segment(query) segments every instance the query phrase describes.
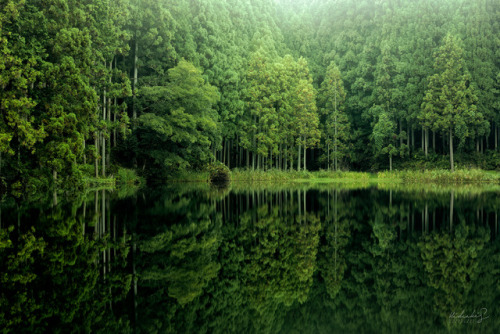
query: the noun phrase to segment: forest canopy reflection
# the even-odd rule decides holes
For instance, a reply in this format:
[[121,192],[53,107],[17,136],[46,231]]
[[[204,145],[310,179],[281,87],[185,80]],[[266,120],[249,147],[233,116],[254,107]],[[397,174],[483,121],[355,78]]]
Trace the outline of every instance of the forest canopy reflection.
[[[497,314],[500,253],[498,247],[498,213],[500,206],[498,191],[463,188],[445,188],[434,191],[392,188],[387,185],[342,188],[330,185],[297,184],[276,186],[241,184],[224,189],[192,184],[142,190],[131,195],[96,191],[76,200],[59,199],[58,206],[51,202],[27,203],[5,198],[0,207],[0,327],[7,333],[38,332],[114,332],[233,333],[412,332],[493,332],[500,324]],[[461,314],[475,317],[467,323],[460,319]]]

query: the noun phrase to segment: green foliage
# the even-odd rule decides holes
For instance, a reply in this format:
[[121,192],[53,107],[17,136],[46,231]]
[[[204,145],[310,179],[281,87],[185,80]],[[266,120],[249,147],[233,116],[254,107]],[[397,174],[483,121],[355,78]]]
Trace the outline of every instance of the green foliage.
[[126,184],[130,185],[139,184],[143,184],[144,180],[138,176],[135,170],[119,167],[116,176],[116,182],[119,184]]
[[139,162],[144,165],[148,165],[162,175],[169,171],[199,166],[209,161],[212,156],[210,144],[218,134],[218,116],[213,108],[219,97],[217,90],[203,79],[201,71],[185,60],[181,60],[177,66],[169,70],[165,81],[162,86],[144,87],[141,90],[140,104],[148,104],[150,111],[140,115],[137,133],[140,139],[139,146]]
[[458,183],[481,182],[485,182],[497,184],[500,182],[500,173],[496,172],[491,172],[475,169],[459,169],[454,172],[450,172],[449,170],[444,170],[434,169],[436,170],[415,171],[378,172],[377,179],[389,179],[400,180],[407,183],[430,183],[434,182],[439,183],[448,183],[453,184]]
[[[459,45],[459,41],[451,35],[449,33],[444,39],[443,45],[436,54],[434,68],[437,73],[430,77],[428,86],[422,107],[423,111],[421,118],[425,125],[435,130],[441,131],[445,134],[449,133],[450,147],[450,155],[453,156],[453,137],[457,136],[462,147],[466,138],[484,134],[489,126],[482,113],[478,111],[476,105],[477,97],[471,84],[469,74],[464,70],[463,59],[463,50]],[[454,168],[452,159],[451,164],[451,170]]]
[[450,167],[455,168],[454,155],[459,168],[470,165],[496,170],[500,134],[498,6],[494,1],[479,1],[463,4],[457,0],[449,0],[435,4],[431,1],[359,1],[354,5],[347,0],[305,2],[261,0],[250,2],[208,0],[200,1],[112,0],[65,1],[5,0],[0,11],[0,177],[8,186],[21,182],[18,192],[35,188],[79,186],[90,173],[80,173],[82,166],[93,164],[93,177],[105,177],[116,172],[114,165],[123,166],[149,178],[165,179],[169,175],[200,169],[215,159],[232,168],[291,170],[296,169],[375,170],[388,167],[405,168],[442,167],[443,157],[450,153]]
[[228,167],[223,164],[219,163],[213,163],[208,166],[209,180],[212,184],[217,184],[226,183],[230,181],[231,181],[231,172]]
[[[343,106],[346,98],[346,94],[344,88],[340,72],[336,64],[332,61],[328,67],[326,75],[321,87],[321,95],[319,99],[325,99],[325,106],[322,111],[326,118],[324,132],[327,138],[325,144],[327,148],[328,169],[330,169],[330,159],[334,161],[334,169],[338,171],[338,161],[344,157],[349,156],[350,150],[350,124],[346,114],[343,111]],[[330,157],[330,151],[333,147],[333,151]]]

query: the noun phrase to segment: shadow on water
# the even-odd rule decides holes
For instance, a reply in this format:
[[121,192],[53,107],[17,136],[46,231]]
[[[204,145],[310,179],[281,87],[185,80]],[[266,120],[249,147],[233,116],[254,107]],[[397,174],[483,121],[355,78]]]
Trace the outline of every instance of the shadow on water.
[[70,200],[61,195],[31,203],[5,198],[0,205],[0,326],[6,332],[97,332],[258,333],[363,333],[470,332],[493,333],[500,327],[498,276],[500,269],[498,230],[500,200],[498,188],[464,187],[413,187],[383,184],[378,185],[233,183],[222,188],[203,184],[185,184],[151,189],[115,192],[96,190]]

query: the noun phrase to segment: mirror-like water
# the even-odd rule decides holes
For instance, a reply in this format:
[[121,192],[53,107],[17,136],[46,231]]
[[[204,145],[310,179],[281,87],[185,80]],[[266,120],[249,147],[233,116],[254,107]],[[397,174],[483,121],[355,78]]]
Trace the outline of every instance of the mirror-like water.
[[101,191],[91,192],[78,200],[41,203],[26,203],[5,198],[0,207],[0,327],[4,333],[40,332],[171,333],[409,333],[460,332],[495,333],[500,326],[500,258],[498,234],[500,199],[498,192],[465,188],[424,190],[420,189],[385,189],[369,186],[348,189],[330,185],[254,186],[239,184],[230,189],[211,188],[205,185],[186,185],[142,190],[131,195]]

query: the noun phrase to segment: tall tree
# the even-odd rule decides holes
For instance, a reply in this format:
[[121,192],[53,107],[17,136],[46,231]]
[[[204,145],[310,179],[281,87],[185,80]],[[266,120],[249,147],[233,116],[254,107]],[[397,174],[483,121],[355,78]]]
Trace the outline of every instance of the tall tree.
[[396,133],[396,124],[394,120],[388,112],[382,110],[380,106],[377,106],[375,109],[379,111],[377,120],[373,128],[372,138],[375,156],[382,154],[387,154],[389,158],[389,162],[390,170],[392,170],[392,157],[399,152],[396,146],[396,144],[398,137]]
[[326,106],[322,109],[322,113],[326,115],[326,124],[325,133],[327,137],[326,141],[328,161],[328,169],[330,169],[330,151],[332,145],[333,151],[332,157],[334,162],[334,170],[338,171],[338,160],[343,158],[348,152],[348,148],[350,136],[350,123],[347,116],[343,111],[343,106],[346,96],[340,71],[334,62],[332,61],[327,69],[326,75],[321,87],[321,92],[326,100]]
[[166,172],[192,167],[198,167],[203,163],[207,163],[212,156],[210,149],[210,144],[219,134],[218,116],[213,107],[219,98],[218,90],[203,79],[201,71],[185,60],[181,60],[177,66],[169,70],[165,81],[161,86],[147,87],[141,88],[141,105],[147,106],[147,111],[139,117],[138,134],[140,148],[139,161],[143,170],[147,165],[160,175]]
[[476,105],[477,97],[470,83],[470,79],[469,75],[464,67],[463,54],[463,50],[460,45],[460,41],[449,33],[443,40],[443,44],[435,54],[434,69],[436,73],[429,78],[428,88],[422,106],[421,120],[430,124],[433,130],[439,131],[448,136],[449,143],[450,163],[451,170],[454,171],[454,138],[457,137],[462,145],[468,137],[472,137],[475,133],[475,129],[489,125],[482,113],[478,111]]

